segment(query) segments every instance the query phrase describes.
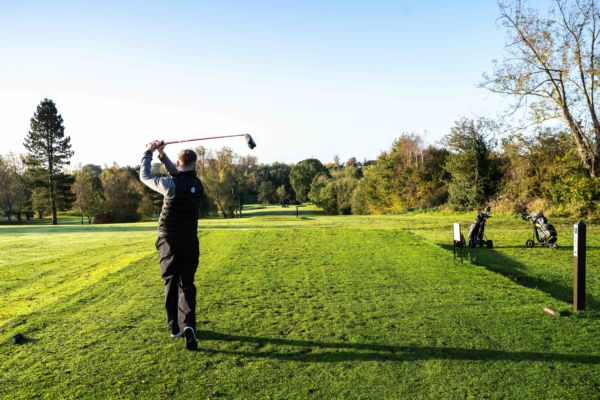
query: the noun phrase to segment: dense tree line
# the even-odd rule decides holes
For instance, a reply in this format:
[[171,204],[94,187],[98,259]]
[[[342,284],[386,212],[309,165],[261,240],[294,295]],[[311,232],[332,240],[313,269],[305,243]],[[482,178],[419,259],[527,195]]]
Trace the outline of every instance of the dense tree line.
[[[449,133],[437,144],[425,145],[418,134],[403,134],[392,143],[390,150],[382,152],[376,160],[359,162],[353,157],[341,164],[338,158],[327,164],[315,159],[308,159],[292,164],[282,163],[258,164],[255,157],[236,155],[229,147],[213,152],[201,147],[196,149],[198,156],[197,172],[205,186],[205,197],[202,202],[201,217],[220,216],[227,218],[242,216],[244,204],[255,203],[287,205],[311,201],[330,214],[375,214],[396,213],[410,210],[445,207],[458,210],[471,210],[491,205],[500,211],[512,212],[539,209],[565,215],[600,216],[600,178],[591,175],[579,156],[571,133],[555,128],[540,128],[528,136],[521,132],[502,136],[498,125],[491,120],[463,118],[455,122]],[[163,197],[142,185],[138,180],[139,167],[100,166],[88,164],[70,171],[64,168],[55,172],[52,190],[56,210],[71,210],[81,216],[81,222],[93,223],[137,221],[160,214]],[[38,168],[25,162],[28,157],[10,154],[0,157],[0,206],[9,220],[52,215],[52,204],[47,181],[40,183]],[[159,163],[153,163],[153,174],[166,174],[164,167]]]

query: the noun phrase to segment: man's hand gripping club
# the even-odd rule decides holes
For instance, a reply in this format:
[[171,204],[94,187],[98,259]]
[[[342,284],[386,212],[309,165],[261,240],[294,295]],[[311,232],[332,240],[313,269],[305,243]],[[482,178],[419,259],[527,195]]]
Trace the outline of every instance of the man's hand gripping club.
[[155,140],[147,144],[146,150],[149,151],[153,152],[157,150],[161,156],[164,155],[164,148],[167,144],[162,140]]

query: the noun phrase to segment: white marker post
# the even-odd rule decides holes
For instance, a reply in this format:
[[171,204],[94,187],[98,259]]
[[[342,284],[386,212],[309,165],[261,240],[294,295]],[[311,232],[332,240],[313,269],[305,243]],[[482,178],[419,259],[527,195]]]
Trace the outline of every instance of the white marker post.
[[454,228],[453,233],[453,239],[454,237],[453,246],[453,252],[454,258],[456,258],[456,254],[457,246],[460,250],[461,263],[463,260],[463,254],[464,242],[463,242],[459,223],[454,223],[453,228]]

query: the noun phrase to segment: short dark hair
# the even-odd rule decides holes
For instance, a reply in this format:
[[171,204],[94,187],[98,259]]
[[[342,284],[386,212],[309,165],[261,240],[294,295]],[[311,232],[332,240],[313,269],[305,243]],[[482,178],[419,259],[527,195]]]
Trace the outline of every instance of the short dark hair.
[[188,167],[195,166],[197,160],[197,156],[196,152],[190,149],[187,149],[180,151],[178,159],[182,167]]

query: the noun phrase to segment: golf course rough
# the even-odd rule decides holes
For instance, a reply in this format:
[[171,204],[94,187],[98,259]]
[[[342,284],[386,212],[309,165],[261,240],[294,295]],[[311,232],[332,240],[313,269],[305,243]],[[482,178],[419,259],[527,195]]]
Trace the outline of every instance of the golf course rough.
[[[165,325],[161,285],[155,249],[155,223],[91,226],[0,226],[0,398],[13,399],[45,398],[87,399],[108,398],[187,399],[191,398],[368,399],[486,399],[596,399],[600,392],[600,337],[599,228],[588,224],[588,311],[572,315],[568,291],[572,274],[570,222],[558,223],[560,250],[523,248],[530,228],[507,215],[489,222],[486,233],[498,246],[493,249],[476,249],[474,264],[452,260],[452,222],[468,226],[472,214],[409,214],[396,216],[330,217],[307,211],[297,220],[294,211],[258,207],[239,220],[200,220],[201,261],[197,275],[199,352],[185,352],[182,340],[171,340]],[[22,344],[9,344],[10,337],[21,332],[28,340]],[[545,306],[558,310],[563,316],[554,318],[543,312]]]

